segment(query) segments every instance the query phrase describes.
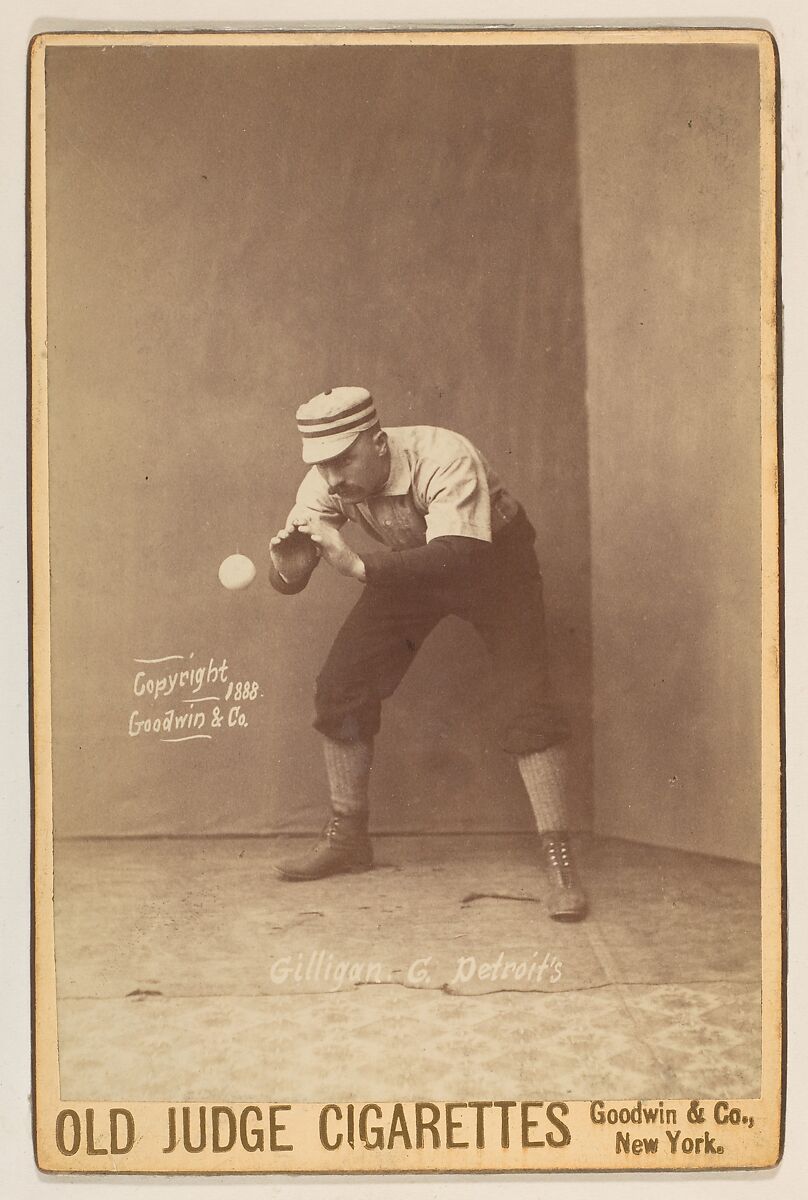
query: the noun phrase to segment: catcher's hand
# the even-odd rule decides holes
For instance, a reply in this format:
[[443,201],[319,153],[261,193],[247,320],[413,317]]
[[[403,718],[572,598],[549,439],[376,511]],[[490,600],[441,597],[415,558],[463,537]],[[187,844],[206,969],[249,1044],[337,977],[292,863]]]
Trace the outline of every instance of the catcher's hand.
[[300,521],[300,532],[309,535],[320,555],[328,564],[341,574],[352,578],[365,580],[365,569],[363,561],[349,546],[338,529],[331,526],[314,516],[310,516]]
[[310,575],[319,558],[320,553],[308,534],[301,532],[296,526],[281,529],[270,541],[270,557],[275,568],[287,583],[295,583]]

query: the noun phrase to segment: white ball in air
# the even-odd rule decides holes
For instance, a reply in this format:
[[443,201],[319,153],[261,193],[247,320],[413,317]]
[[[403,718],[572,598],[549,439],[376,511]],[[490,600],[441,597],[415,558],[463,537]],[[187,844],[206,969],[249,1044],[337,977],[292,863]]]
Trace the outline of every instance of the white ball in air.
[[241,554],[233,554],[224,559],[219,568],[218,576],[222,585],[229,590],[238,590],[249,586],[255,578],[256,572],[255,566],[251,559]]

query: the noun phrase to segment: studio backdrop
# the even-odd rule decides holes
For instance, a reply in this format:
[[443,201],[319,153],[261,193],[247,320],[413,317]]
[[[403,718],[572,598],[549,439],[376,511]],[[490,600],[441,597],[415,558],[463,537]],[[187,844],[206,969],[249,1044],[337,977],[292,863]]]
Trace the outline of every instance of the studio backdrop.
[[[47,50],[48,356],[55,828],[57,836],[249,833],[313,830],[325,813],[325,780],[311,714],[315,675],[360,586],[321,566],[301,596],[279,596],[267,583],[268,540],[284,521],[303,473],[293,412],[314,393],[342,383],[369,387],[386,425],[441,424],[477,443],[526,509],[537,530],[556,687],[571,716],[577,820],[602,832],[754,860],[759,826],[759,429],[757,263],[757,64],[733,48],[622,48],[409,46],[121,47]],[[393,831],[528,830],[532,819],[513,764],[496,746],[494,702],[482,647],[462,623],[448,620],[430,638],[385,711],[372,782],[374,827]],[[254,559],[259,575],[246,591],[227,592],[216,578],[220,561],[236,550]]]

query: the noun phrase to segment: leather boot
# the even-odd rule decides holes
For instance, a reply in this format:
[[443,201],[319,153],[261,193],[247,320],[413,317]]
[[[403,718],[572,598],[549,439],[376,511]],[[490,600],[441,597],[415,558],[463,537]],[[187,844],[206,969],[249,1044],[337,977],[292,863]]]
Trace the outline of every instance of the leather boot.
[[565,831],[556,831],[542,834],[541,841],[549,890],[547,898],[547,909],[551,918],[558,921],[572,922],[581,920],[586,916],[588,909],[587,899],[577,875],[572,859],[569,837]]
[[319,839],[306,854],[294,859],[284,860],[274,866],[276,873],[283,879],[289,881],[313,880],[340,873],[354,873],[369,870],[373,866],[372,847],[367,833],[368,813],[349,814],[333,813]]

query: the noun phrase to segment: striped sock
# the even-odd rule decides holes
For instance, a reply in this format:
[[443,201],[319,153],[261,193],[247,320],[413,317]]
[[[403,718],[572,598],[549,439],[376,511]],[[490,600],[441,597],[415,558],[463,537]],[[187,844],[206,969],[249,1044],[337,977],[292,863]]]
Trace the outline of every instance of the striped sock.
[[567,792],[567,755],[564,745],[556,745],[544,751],[518,756],[518,766],[534,812],[537,829],[540,834],[552,831],[562,831],[568,828],[568,817],[566,800]]
[[345,814],[353,814],[367,811],[369,803],[368,794],[369,777],[373,755],[373,741],[338,741],[324,736],[324,754],[333,812]]

